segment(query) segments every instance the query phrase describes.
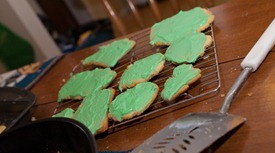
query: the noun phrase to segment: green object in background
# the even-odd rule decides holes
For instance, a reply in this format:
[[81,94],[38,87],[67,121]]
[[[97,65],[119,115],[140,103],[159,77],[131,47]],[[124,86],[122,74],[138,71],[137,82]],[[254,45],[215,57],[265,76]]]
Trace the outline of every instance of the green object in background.
[[28,42],[17,35],[10,30],[6,27],[4,25],[0,24],[0,59],[8,71],[9,70],[16,69],[23,66],[34,62],[34,52],[32,47]]

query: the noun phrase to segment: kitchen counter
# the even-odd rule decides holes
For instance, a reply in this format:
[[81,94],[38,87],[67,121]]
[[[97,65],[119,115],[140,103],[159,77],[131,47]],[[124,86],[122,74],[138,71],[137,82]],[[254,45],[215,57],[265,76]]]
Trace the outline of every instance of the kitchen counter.
[[[220,89],[210,96],[198,99],[189,106],[180,107],[176,109],[169,109],[153,118],[132,126],[107,134],[103,134],[96,137],[99,150],[127,150],[132,149],[140,144],[155,133],[169,124],[187,113],[196,112],[213,112],[218,111],[222,104],[225,95],[241,71],[240,63],[275,17],[275,0],[232,0],[228,2],[210,9],[216,17],[213,26],[220,73],[220,79],[221,85]],[[243,153],[274,152],[275,148],[275,87],[275,51],[274,47],[257,71],[251,74],[230,107],[229,113],[246,117],[247,121],[235,132],[225,139],[223,139],[213,146],[217,153]],[[68,78],[73,70],[86,56],[95,51],[101,44],[82,50],[66,55],[30,90],[37,96],[37,103],[33,110],[33,116],[39,119],[50,117],[53,114],[57,104],[57,94],[60,88]],[[142,34],[140,31],[123,37],[130,37],[134,35]]]

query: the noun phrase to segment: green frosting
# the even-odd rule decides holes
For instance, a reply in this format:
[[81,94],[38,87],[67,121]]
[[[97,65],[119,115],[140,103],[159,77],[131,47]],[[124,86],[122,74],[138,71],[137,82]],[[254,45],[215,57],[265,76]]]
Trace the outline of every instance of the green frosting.
[[144,82],[137,85],[133,88],[127,90],[119,95],[111,102],[109,110],[111,116],[115,118],[119,121],[122,121],[122,118],[126,115],[133,112],[138,112],[142,113],[146,108],[147,105],[148,107],[148,104],[154,97],[158,92],[158,86],[155,84],[151,82]]
[[153,74],[157,69],[160,63],[165,61],[164,55],[160,53],[155,53],[157,54],[154,54],[142,59],[135,62],[126,69],[123,73],[119,83],[119,88],[122,92],[122,86],[125,85],[130,88],[134,81],[140,80],[141,82],[148,81]]
[[190,64],[187,65],[185,64],[178,66],[174,69],[172,77],[167,80],[164,85],[164,88],[161,93],[161,97],[166,100],[171,100],[174,95],[185,85],[195,77],[199,75],[201,71],[199,70],[201,69],[196,69]]
[[99,47],[99,50],[94,54],[84,59],[83,63],[84,65],[90,62],[100,63],[100,64],[105,66],[106,67],[113,67],[117,64],[118,60],[124,56],[131,48],[134,44],[135,42],[128,39],[121,39],[123,40],[118,40],[113,42],[110,44],[103,46]]
[[74,116],[74,120],[75,119],[79,121],[88,127],[88,128],[94,135],[102,126],[103,121],[106,119],[108,110],[108,103],[112,100],[110,99],[112,96],[112,92],[110,89],[106,89],[104,90],[100,90],[93,94],[86,97],[85,97],[80,106],[76,111]]
[[107,86],[113,80],[116,75],[116,72],[111,70],[110,68],[103,69],[99,69],[97,68],[92,71],[87,71],[81,72],[71,77],[62,87],[59,92],[58,96],[58,100],[59,102],[63,100],[63,99],[77,97],[85,97],[90,94],[91,94],[97,90],[101,89]]
[[197,32],[198,29],[203,26],[206,25],[210,17],[210,16],[203,11],[200,7],[196,7],[186,12],[181,11],[177,14],[160,22],[153,25],[152,28],[150,36],[150,44],[155,45],[158,41],[158,43],[162,43],[168,45],[172,43],[172,42],[189,33],[192,33]]
[[203,33],[196,33],[198,32],[190,34],[189,34],[173,42],[168,48],[165,54],[164,55],[167,61],[173,62],[178,64],[185,63],[195,63],[197,59],[200,55],[204,53],[204,44],[206,41],[206,35]]
[[64,117],[71,118],[73,116],[74,112],[74,110],[70,108],[67,108],[65,109],[59,113],[56,114],[51,117]]

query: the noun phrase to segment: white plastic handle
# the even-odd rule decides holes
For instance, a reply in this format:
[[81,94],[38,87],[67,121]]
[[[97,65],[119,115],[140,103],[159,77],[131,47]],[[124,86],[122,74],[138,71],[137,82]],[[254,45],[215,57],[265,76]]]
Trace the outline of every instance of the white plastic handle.
[[257,69],[265,58],[274,45],[275,43],[275,17],[272,22],[262,35],[260,38],[253,47],[242,62],[241,65],[242,69],[243,68],[249,67],[252,68],[252,72],[256,71]]

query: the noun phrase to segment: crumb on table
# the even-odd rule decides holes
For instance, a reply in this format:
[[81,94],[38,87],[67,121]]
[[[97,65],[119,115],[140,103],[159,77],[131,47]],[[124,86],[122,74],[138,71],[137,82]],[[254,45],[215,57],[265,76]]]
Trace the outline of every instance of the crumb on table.
[[6,128],[6,126],[4,125],[0,125],[0,133],[2,133]]

